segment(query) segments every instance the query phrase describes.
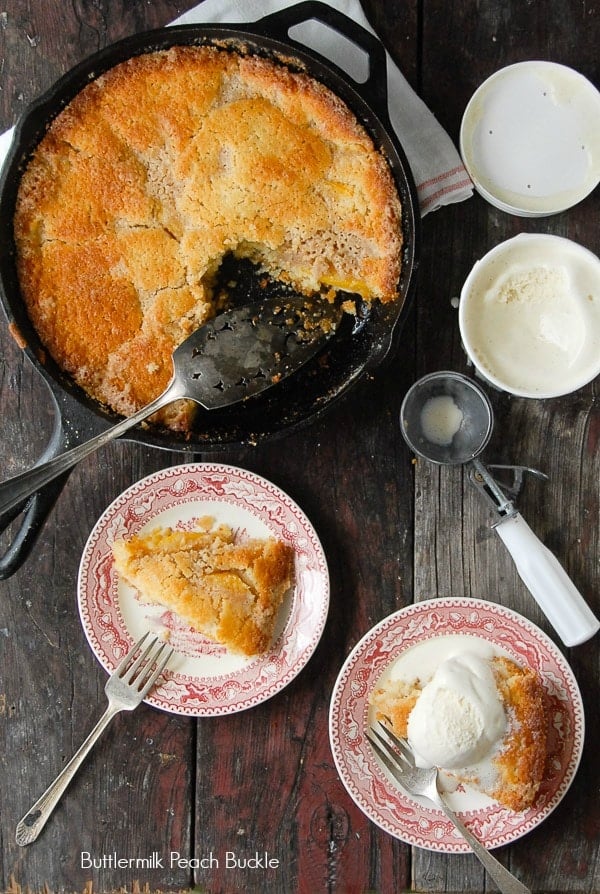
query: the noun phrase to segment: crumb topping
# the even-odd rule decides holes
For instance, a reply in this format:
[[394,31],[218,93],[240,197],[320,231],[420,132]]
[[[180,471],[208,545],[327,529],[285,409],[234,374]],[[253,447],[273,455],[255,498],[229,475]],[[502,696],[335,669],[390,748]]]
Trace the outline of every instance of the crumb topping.
[[[94,398],[127,416],[157,397],[171,380],[173,349],[215,313],[214,279],[224,256],[231,253],[258,263],[267,273],[304,293],[348,291],[368,300],[392,301],[396,297],[402,243],[399,199],[386,162],[356,118],[338,98],[314,79],[267,60],[209,47],[176,47],[127,60],[91,82],[55,119],[22,176],[14,223],[20,284],[32,322],[54,359]],[[161,421],[175,429],[189,429],[191,404],[186,402],[162,412]]]
[[159,604],[173,611],[192,627],[232,651],[251,656],[265,651],[270,645],[279,609],[285,594],[292,584],[294,553],[292,547],[273,538],[238,540],[233,530],[225,524],[216,525],[212,519],[204,519],[198,530],[184,531],[158,527],[150,532],[115,541],[113,551],[116,569],[126,582],[137,590],[141,602]]

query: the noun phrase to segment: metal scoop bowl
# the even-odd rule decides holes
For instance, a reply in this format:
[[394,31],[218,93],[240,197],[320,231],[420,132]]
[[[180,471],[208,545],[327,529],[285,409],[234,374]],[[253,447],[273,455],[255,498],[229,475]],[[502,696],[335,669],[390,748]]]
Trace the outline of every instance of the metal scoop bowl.
[[[465,376],[451,372],[440,372],[428,375],[417,381],[408,391],[403,402],[401,412],[401,427],[404,438],[414,452],[425,459],[438,464],[464,464],[476,457],[488,443],[493,430],[493,413],[491,403],[483,391]],[[450,412],[453,405],[455,412]]]
[[486,466],[478,458],[489,441],[493,430],[493,411],[488,396],[472,379],[452,371],[440,371],[426,376],[414,383],[403,400],[400,416],[401,431],[408,446],[420,457],[440,465],[464,465],[472,483],[494,508],[498,517],[494,527],[514,560],[519,575],[566,646],[575,646],[588,640],[600,629],[600,623],[556,558],[538,538],[516,508],[512,498],[492,475],[490,469],[508,469],[514,473],[515,490],[526,472],[545,478],[541,472],[522,466]]
[[274,386],[292,374],[317,353],[335,332],[343,314],[339,307],[318,296],[313,299],[292,295],[238,307],[222,313],[195,331],[173,353],[173,377],[163,393],[136,413],[82,444],[1,483],[0,488],[0,517],[21,506],[25,500],[95,451],[176,400],[189,399],[210,410],[244,401]]

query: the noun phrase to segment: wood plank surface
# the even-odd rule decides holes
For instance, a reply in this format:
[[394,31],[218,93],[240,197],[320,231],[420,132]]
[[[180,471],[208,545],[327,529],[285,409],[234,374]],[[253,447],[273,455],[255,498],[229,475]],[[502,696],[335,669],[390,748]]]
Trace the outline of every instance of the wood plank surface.
[[[329,745],[327,711],[337,674],[354,645],[375,623],[397,609],[426,598],[471,595],[496,601],[520,611],[558,641],[526,590],[491,523],[494,519],[460,468],[439,468],[414,459],[399,434],[399,409],[406,390],[420,374],[444,368],[470,373],[459,339],[455,299],[474,261],[495,244],[520,232],[547,232],[567,236],[597,252],[600,229],[598,190],[573,210],[539,221],[504,215],[477,196],[424,218],[417,294],[396,354],[371,373],[322,419],[284,438],[256,447],[196,455],[195,459],[227,461],[265,476],[295,500],[313,523],[325,549],[331,578],[331,606],[324,634],[309,664],[281,693],[253,709],[226,717],[191,720],[144,707],[116,718],[83,767],[37,843],[23,850],[14,843],[15,824],[73,753],[104,709],[104,674],[89,649],[76,610],[78,564],[89,533],[106,506],[131,483],[156,470],[185,461],[186,457],[127,442],[111,444],[73,470],[26,564],[0,586],[0,892],[201,892],[209,894],[396,894],[400,892],[477,892],[497,890],[473,856],[439,854],[407,845],[374,826],[355,805],[339,779]],[[479,83],[499,67],[524,59],[546,58],[573,66],[597,84],[600,6],[576,0],[482,2],[426,0],[363,0],[363,8],[399,67],[456,142],[464,106]],[[597,381],[575,394],[554,400],[528,401],[491,391],[496,423],[486,459],[538,467],[550,476],[545,484],[529,477],[518,502],[524,517],[563,563],[596,612],[600,612],[600,419]],[[122,36],[163,25],[193,6],[195,1],[49,0],[37,4],[6,0],[0,8],[0,128],[10,127],[28,104],[78,61]],[[596,752],[600,734],[597,704],[600,652],[598,638],[567,653],[583,694],[587,729],[583,760],[573,785],[553,815],[524,838],[495,852],[534,892],[600,893],[600,806]],[[53,408],[46,388],[1,324],[0,329],[0,467],[4,478],[29,465],[41,454],[53,426]],[[156,863],[115,869],[109,862],[115,857]],[[0,537],[0,554],[14,536],[14,526]],[[256,869],[242,863],[257,854],[263,862]],[[87,868],[86,855],[106,865]]]

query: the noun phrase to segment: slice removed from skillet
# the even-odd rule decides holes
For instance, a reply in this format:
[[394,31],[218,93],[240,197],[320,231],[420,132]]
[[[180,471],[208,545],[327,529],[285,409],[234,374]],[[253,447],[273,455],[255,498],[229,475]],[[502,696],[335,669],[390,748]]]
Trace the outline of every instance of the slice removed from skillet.
[[222,313],[191,334],[173,353],[173,376],[167,389],[156,399],[134,414],[92,439],[36,467],[0,484],[0,516],[19,506],[30,496],[93,452],[174,401],[188,398],[210,411],[246,400],[266,390],[292,374],[317,353],[336,330],[344,312],[334,303],[297,296],[288,296],[246,305]]

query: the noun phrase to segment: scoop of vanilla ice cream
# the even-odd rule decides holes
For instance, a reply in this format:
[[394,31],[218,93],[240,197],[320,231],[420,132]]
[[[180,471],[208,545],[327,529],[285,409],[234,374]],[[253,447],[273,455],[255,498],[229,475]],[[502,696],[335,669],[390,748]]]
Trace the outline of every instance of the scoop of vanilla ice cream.
[[506,728],[506,718],[489,663],[475,654],[463,654],[449,658],[441,663],[430,680],[424,687],[408,719],[408,739],[420,766],[435,766],[446,769],[463,768],[483,760],[502,736]]

